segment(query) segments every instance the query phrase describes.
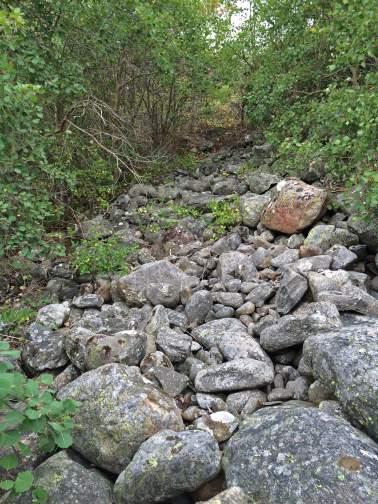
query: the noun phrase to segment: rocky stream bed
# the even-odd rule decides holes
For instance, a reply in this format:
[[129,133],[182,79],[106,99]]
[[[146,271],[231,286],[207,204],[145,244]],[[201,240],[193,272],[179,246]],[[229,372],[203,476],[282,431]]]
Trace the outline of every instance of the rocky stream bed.
[[[48,289],[57,301],[40,309],[36,319],[26,330],[27,342],[22,351],[22,366],[31,376],[45,371],[53,372],[58,397],[79,400],[80,408],[75,417],[72,448],[53,455],[40,463],[37,453],[27,461],[39,485],[48,490],[50,504],[148,504],[158,502],[177,504],[204,502],[211,504],[368,504],[378,503],[378,285],[377,268],[378,228],[375,222],[365,222],[348,215],[347,205],[333,211],[315,168],[305,171],[302,180],[271,174],[272,150],[267,144],[241,152],[215,155],[204,161],[194,173],[178,172],[163,185],[135,184],[114,202],[107,214],[83,223],[81,230],[85,236],[120,236],[128,244],[139,244],[133,259],[135,268],[128,275],[97,278],[95,282],[78,278],[64,262],[50,265]],[[241,223],[215,239],[209,230],[213,218],[207,207],[214,201],[235,201],[240,208]],[[240,173],[240,166],[248,159],[261,166],[255,172]],[[6,502],[31,503],[31,495],[26,494]],[[162,229],[160,218],[175,220],[169,229]]]

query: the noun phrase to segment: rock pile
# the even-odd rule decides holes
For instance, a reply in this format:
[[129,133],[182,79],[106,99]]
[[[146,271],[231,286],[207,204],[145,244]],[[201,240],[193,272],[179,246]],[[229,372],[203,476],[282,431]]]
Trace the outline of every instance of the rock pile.
[[[28,341],[21,356],[28,373],[53,370],[59,398],[74,398],[82,404],[75,419],[73,451],[55,454],[35,470],[38,483],[49,488],[56,472],[60,473],[49,503],[87,502],[132,504],[200,502],[217,503],[378,503],[378,318],[377,265],[372,254],[376,252],[377,235],[346,214],[327,210],[327,193],[317,181],[312,186],[295,178],[283,179],[269,173],[271,149],[265,146],[253,152],[255,162],[266,166],[251,174],[239,174],[240,158],[220,157],[204,162],[196,174],[177,173],[173,182],[158,186],[136,184],[114,202],[108,215],[86,222],[84,232],[105,236],[115,232],[127,243],[140,244],[134,258],[138,266],[127,276],[97,279],[98,288],[84,293],[62,265],[55,265],[55,276],[48,285],[58,301],[41,309],[27,332]],[[239,196],[241,223],[216,240],[210,238],[208,230],[213,218],[208,209],[210,201],[226,201]],[[153,226],[161,215],[170,220],[176,208],[175,220],[167,231]],[[199,210],[186,212],[177,220],[177,207]]]

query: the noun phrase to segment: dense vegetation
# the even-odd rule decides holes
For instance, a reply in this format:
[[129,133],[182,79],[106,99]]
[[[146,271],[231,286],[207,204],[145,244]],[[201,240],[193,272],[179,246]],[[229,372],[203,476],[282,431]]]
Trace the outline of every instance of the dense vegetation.
[[[276,166],[288,172],[300,171],[313,162],[322,167],[325,176],[345,186],[353,184],[359,209],[364,213],[375,212],[378,206],[377,143],[378,117],[377,76],[378,54],[377,44],[378,6],[374,0],[256,0],[249,2],[202,0],[125,0],[121,2],[110,0],[19,0],[16,8],[4,7],[0,11],[0,157],[1,173],[0,196],[0,255],[29,254],[46,249],[63,252],[55,231],[63,231],[83,213],[89,214],[106,206],[133,172],[145,176],[167,165],[166,155],[173,152],[183,134],[191,131],[220,104],[239,102],[250,128],[260,129],[277,148],[278,158]],[[236,31],[230,17],[242,3],[251,10],[245,21]]]

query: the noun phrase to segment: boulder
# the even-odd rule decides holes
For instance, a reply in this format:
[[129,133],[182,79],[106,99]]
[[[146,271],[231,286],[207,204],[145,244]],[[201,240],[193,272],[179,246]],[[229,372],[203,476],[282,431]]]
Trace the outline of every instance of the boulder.
[[21,356],[24,363],[29,370],[34,373],[61,367],[69,362],[64,347],[64,335],[62,331],[52,331],[48,328],[38,323],[32,323],[26,331],[26,335],[27,341],[23,347]]
[[101,295],[88,293],[80,296],[75,297],[72,302],[72,305],[78,308],[86,309],[89,308],[101,308],[101,307],[104,303],[104,299]]
[[73,447],[88,460],[97,466],[116,474],[120,473],[131,460],[141,443],[160,430],[166,429],[181,430],[183,426],[180,413],[173,400],[160,391],[142,376],[138,368],[126,366],[121,364],[109,364],[83,374],[78,378],[60,390],[58,394],[59,399],[69,398],[80,402],[80,408],[74,418],[73,441]]
[[163,328],[158,331],[156,342],[157,348],[162,352],[167,355],[171,362],[182,362],[190,355],[191,351],[192,338],[178,329]]
[[[107,504],[112,504],[113,500],[112,495],[113,483],[103,474],[97,469],[90,467],[76,456],[71,459],[72,455],[65,451],[62,451],[53,455],[40,465],[33,472],[34,482],[34,486],[48,493],[48,504],[92,504],[96,503]],[[18,496],[10,498],[6,500],[6,504],[30,504],[36,502],[32,496],[32,492],[28,491]]]
[[292,269],[291,268],[287,268],[282,276],[279,288],[276,297],[276,301],[277,311],[282,314],[288,314],[299,302],[302,299],[308,288],[308,283],[306,278]]
[[276,324],[271,325],[263,330],[260,335],[260,343],[264,349],[270,352],[276,352],[302,343],[310,336],[320,331],[341,327],[342,323],[336,306],[330,303],[320,302],[311,303],[297,313],[292,315],[286,315],[279,319]]
[[256,360],[265,361],[270,363],[270,359],[261,347],[258,342],[249,335],[244,324],[237,319],[229,318],[222,318],[222,319],[211,321],[198,327],[192,331],[192,337],[206,348],[210,349],[216,347],[218,348],[226,360],[230,360],[242,358],[251,358]]
[[187,318],[188,323],[193,327],[203,323],[212,306],[212,298],[210,293],[206,290],[199,290],[192,294],[189,300],[185,306],[185,314]]
[[297,503],[308,504],[320,502],[338,504],[372,503],[378,499],[378,482],[376,476],[378,468],[378,448],[377,444],[340,417],[332,416],[315,408],[292,405],[288,406],[261,409],[245,419],[238,431],[227,444],[224,454],[224,468],[228,487],[238,486],[256,502],[267,504]]
[[54,330],[55,329],[61,328],[68,318],[70,313],[68,303],[64,303],[60,304],[50,304],[43,307],[38,311],[36,318],[36,323],[41,325],[46,328]]
[[164,502],[169,499],[187,492],[192,492],[208,481],[214,478],[220,470],[221,453],[213,436],[207,432],[196,430],[182,432],[178,433],[171,430],[165,430],[153,436],[142,444],[135,455],[132,461],[119,476],[115,484],[114,490],[115,504],[152,504],[156,502]]
[[273,366],[267,362],[258,361],[254,359],[246,358],[232,360],[232,361],[221,364],[211,366],[206,369],[199,371],[195,379],[195,386],[197,390],[205,392],[212,392],[233,391],[247,389],[252,389],[262,387],[272,383],[274,377]]
[[297,233],[311,226],[321,215],[325,207],[327,199],[327,192],[323,189],[318,188],[307,184],[295,178],[288,178],[277,185],[276,189],[277,193],[276,197],[265,209],[262,215],[261,220],[262,224],[269,229],[278,231],[287,234],[292,234]]
[[378,249],[378,217],[367,219],[353,215],[348,218],[347,224],[350,231],[358,236],[361,242],[366,245],[371,252],[375,253]]
[[279,183],[281,179],[278,175],[271,173],[257,171],[247,175],[246,180],[249,186],[251,192],[257,194],[262,194],[269,190],[273,186]]
[[358,236],[345,229],[336,227],[332,225],[319,224],[311,229],[304,243],[304,246],[309,247],[319,247],[324,252],[335,245],[343,245],[347,247],[358,244]]
[[162,260],[149,263],[143,265],[133,272],[126,276],[122,277],[118,280],[118,289],[122,297],[128,305],[135,306],[141,306],[149,301],[154,305],[161,305],[169,307],[174,307],[180,302],[180,293],[187,284],[189,277],[183,273],[180,269],[166,260]]
[[268,204],[271,200],[271,196],[266,194],[262,195],[256,195],[246,194],[240,198],[240,208],[242,220],[243,224],[249,227],[254,228],[258,225],[262,211]]
[[378,441],[378,319],[362,316],[350,316],[345,319],[346,325],[340,328],[324,332],[320,335],[311,336],[304,344],[304,363],[311,371],[313,375],[328,392],[330,397],[335,396],[341,404],[343,409],[353,421],[357,425],[365,430],[373,438]]

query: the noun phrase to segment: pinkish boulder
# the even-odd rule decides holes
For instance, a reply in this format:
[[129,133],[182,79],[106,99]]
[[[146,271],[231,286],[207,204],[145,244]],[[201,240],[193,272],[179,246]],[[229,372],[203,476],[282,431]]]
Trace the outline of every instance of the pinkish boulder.
[[269,229],[281,232],[287,234],[292,234],[297,233],[305,229],[315,222],[321,215],[325,207],[327,199],[327,192],[323,189],[309,185],[296,178],[288,178],[281,182],[277,186],[277,195],[272,202],[270,202],[263,212],[261,220],[262,224]]

